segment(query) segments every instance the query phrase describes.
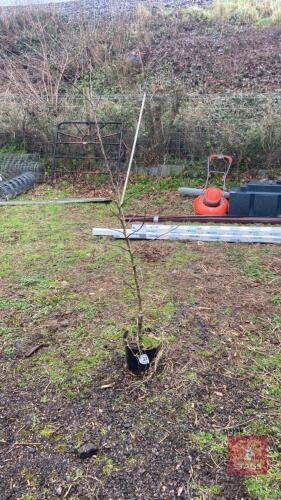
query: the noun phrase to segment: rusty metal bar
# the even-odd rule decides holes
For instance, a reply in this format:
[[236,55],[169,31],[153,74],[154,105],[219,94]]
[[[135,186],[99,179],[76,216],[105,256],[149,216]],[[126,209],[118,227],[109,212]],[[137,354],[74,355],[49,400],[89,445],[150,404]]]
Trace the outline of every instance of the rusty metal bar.
[[206,223],[220,223],[253,224],[264,224],[281,225],[281,217],[256,217],[222,216],[209,216],[187,215],[180,215],[154,216],[132,215],[125,215],[125,222],[154,222],[158,223],[165,222],[183,222]]

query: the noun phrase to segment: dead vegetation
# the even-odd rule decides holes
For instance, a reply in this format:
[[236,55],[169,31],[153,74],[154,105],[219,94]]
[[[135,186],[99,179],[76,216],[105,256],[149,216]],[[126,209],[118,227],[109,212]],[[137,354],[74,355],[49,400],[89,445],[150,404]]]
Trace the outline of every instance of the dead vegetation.
[[[140,88],[145,87],[149,93],[138,153],[139,162],[149,165],[190,160],[194,162],[200,161],[212,150],[227,150],[233,154],[241,168],[278,167],[280,160],[280,96],[276,89],[280,87],[279,69],[280,55],[280,29],[276,26],[264,27],[227,21],[220,23],[204,16],[199,8],[175,12],[164,11],[153,13],[141,5],[135,13],[114,17],[109,20],[78,18],[69,20],[56,11],[25,10],[24,14],[13,13],[1,19],[0,81],[1,99],[1,143],[11,147],[38,150],[48,155],[52,150],[53,128],[57,123],[66,119],[87,119],[91,117],[91,108],[82,95],[88,87],[91,74],[99,119],[121,120],[126,124],[125,143],[127,148],[131,141],[130,128],[135,121],[139,102]],[[241,96],[240,91],[248,93]]]
[[222,20],[230,20],[245,23],[257,23],[261,25],[265,25],[275,24],[280,25],[281,19],[281,4],[280,0],[263,0],[262,2],[258,0],[214,0],[208,12],[211,17]]

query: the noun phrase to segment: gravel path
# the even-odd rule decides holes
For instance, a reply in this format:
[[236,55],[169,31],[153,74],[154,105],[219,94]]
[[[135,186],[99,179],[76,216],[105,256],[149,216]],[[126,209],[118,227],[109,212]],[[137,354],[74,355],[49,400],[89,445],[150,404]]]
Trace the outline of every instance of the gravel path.
[[83,14],[92,14],[101,15],[110,14],[118,12],[128,12],[134,9],[141,3],[151,8],[152,10],[160,8],[173,8],[196,5],[199,6],[205,6],[210,3],[211,0],[138,0],[121,0],[84,0],[82,1],[76,1],[60,4],[58,8],[68,15],[76,15],[83,12]]

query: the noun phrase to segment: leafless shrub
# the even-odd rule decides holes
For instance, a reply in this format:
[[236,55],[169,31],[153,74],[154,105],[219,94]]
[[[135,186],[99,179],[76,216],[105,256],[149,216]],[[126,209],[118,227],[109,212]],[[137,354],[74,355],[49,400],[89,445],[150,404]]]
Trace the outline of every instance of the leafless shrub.
[[268,168],[280,166],[280,159],[281,149],[280,145],[281,133],[281,121],[280,117],[281,101],[279,97],[274,94],[257,96],[214,96],[190,98],[189,103],[180,110],[180,122],[182,130],[186,137],[191,158],[197,160],[207,155],[213,151],[220,152],[227,151],[235,157],[237,166],[244,168],[263,166]]
[[146,137],[145,146],[145,151],[143,151],[143,157],[144,165],[158,165],[166,162],[166,160],[168,153],[168,144],[175,121],[178,115],[183,98],[183,94],[179,89],[175,89],[174,93],[164,96],[159,93],[150,97],[147,102],[146,111],[146,117],[145,124],[146,128],[144,133]]
[[[99,99],[96,111],[100,119],[123,121],[127,129],[124,137],[125,145],[132,143],[131,126],[134,122],[139,102],[137,86],[146,84],[146,66],[143,48],[144,38],[151,35],[154,19],[141,7],[127,17],[118,15],[106,21],[102,19],[97,20],[77,19],[68,22],[55,11],[27,9],[19,15],[15,12],[1,20],[0,43],[0,54],[1,132],[22,144],[29,150],[36,149],[51,152],[53,127],[59,122],[69,119],[92,119],[92,110],[88,101],[83,99],[83,91],[88,88],[90,72],[95,92],[105,96]],[[276,93],[258,96],[187,95],[178,82],[155,78],[150,82],[144,123],[142,127],[137,160],[147,166],[178,160],[170,157],[169,142],[172,134],[177,133],[181,135],[189,159],[196,161],[206,157],[209,152],[226,151],[235,155],[238,165],[246,167],[256,165],[277,166],[281,163],[280,130],[280,96]],[[160,13],[162,26],[169,28],[169,19]],[[130,56],[139,62],[130,66]],[[177,27],[177,19],[173,25]]]

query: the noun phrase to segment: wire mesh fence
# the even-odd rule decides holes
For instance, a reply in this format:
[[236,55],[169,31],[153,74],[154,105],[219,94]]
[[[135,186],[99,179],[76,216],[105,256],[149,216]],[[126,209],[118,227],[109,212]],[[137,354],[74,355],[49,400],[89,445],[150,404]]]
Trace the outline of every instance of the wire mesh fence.
[[35,180],[39,181],[42,174],[42,170],[41,166],[39,162],[39,155],[36,153],[31,154],[23,153],[0,153],[0,182],[8,181],[13,178],[21,175],[28,172],[32,173]]
[[0,153],[0,200],[9,200],[20,194],[22,194],[34,187],[35,184],[41,180],[42,176],[42,169],[39,160],[39,154],[14,153]]
[[[172,163],[203,161],[211,152],[228,153],[234,156],[236,163],[241,169],[250,167],[281,168],[281,91],[260,94],[256,93],[196,94],[179,93],[171,94],[148,95],[146,107],[139,137],[135,160],[136,164],[143,166],[151,166]],[[22,96],[0,95],[1,108],[0,114],[6,117],[1,120],[0,139],[5,136],[8,142],[11,138],[24,146],[27,151],[36,151],[51,157],[53,152],[53,132],[58,123],[68,120],[93,120],[91,103],[82,96],[72,95],[60,95],[55,109],[48,105],[39,107],[27,96],[25,101]],[[126,163],[129,154],[141,99],[141,94],[108,94],[95,96],[94,103],[99,121],[122,121],[124,128],[122,148],[124,152],[122,160]]]

